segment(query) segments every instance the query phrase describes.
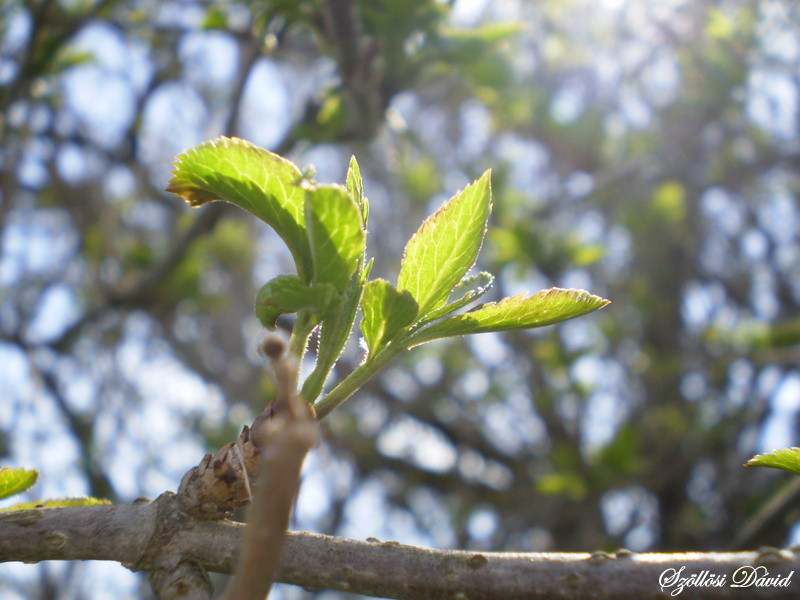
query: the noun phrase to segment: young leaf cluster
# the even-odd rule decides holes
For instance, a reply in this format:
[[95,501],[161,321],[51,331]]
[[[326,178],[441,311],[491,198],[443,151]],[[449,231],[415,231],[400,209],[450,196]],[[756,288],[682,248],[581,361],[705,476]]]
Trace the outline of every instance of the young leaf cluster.
[[[491,184],[489,171],[455,195],[424,222],[406,245],[396,284],[382,278],[369,279],[371,263],[366,261],[366,239],[369,208],[358,164],[351,158],[345,186],[317,183],[289,161],[241,139],[222,137],[194,146],[179,155],[167,190],[183,197],[193,207],[218,199],[238,205],[269,224],[287,245],[294,259],[297,274],[282,274],[263,284],[256,297],[255,314],[266,328],[273,329],[280,314],[297,314],[289,350],[301,359],[312,329],[321,327],[316,366],[302,386],[301,395],[323,418],[401,351],[432,340],[475,333],[540,327],[588,313],[607,305],[608,301],[584,291],[554,288],[531,295],[515,296],[460,312],[490,289],[493,276],[483,272],[467,277],[481,249],[491,211]],[[325,382],[352,331],[359,308],[362,314],[360,329],[368,351],[364,362],[320,400]]]

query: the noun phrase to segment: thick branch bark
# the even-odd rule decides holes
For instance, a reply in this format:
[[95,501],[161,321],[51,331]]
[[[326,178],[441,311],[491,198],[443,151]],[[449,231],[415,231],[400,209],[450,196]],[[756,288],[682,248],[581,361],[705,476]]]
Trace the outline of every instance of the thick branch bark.
[[[505,553],[434,550],[405,546],[391,542],[364,542],[307,533],[289,533],[276,580],[311,588],[325,588],[399,599],[489,599],[584,598],[633,599],[670,597],[677,586],[660,587],[660,578],[668,569],[681,570],[681,577],[704,576],[705,586],[687,586],[680,596],[695,599],[747,598],[794,599],[800,596],[800,554],[766,548],[758,552],[670,554]],[[0,562],[56,560],[113,560],[137,570],[151,570],[157,562],[163,569],[165,556],[174,561],[196,563],[212,571],[232,573],[234,554],[240,542],[244,526],[231,522],[187,519],[172,494],[166,494],[151,502],[123,505],[38,509],[0,514]],[[786,578],[787,586],[732,588],[732,572],[741,567],[757,567],[772,577]],[[725,576],[725,583],[719,587],[707,586],[711,578]]]

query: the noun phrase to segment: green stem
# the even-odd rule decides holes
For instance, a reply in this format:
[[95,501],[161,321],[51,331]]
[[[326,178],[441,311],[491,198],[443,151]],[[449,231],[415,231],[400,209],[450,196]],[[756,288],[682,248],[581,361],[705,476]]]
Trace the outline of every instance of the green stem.
[[[289,342],[289,354],[295,358],[299,369],[305,352],[309,337],[313,329],[317,324],[308,311],[302,310],[298,312]],[[294,388],[296,390],[298,373],[295,376]]]
[[387,363],[406,349],[401,340],[396,340],[396,342],[384,348],[366,362],[359,366],[331,390],[327,395],[314,405],[318,419],[321,420],[350,397],[356,391],[383,368]]

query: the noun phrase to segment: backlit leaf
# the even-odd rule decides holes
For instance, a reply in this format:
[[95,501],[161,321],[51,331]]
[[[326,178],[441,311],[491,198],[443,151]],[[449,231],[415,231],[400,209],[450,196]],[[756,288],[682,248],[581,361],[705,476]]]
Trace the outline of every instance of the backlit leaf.
[[551,288],[529,296],[523,294],[480,306],[469,312],[447,318],[420,331],[413,336],[410,346],[435,339],[470,334],[541,327],[583,315],[606,306],[609,301],[582,290]]
[[0,499],[2,499],[24,491],[31,487],[37,480],[39,475],[38,471],[32,469],[16,468],[2,468],[0,471]]
[[423,316],[444,304],[453,288],[474,264],[482,243],[491,206],[490,170],[483,176],[447,201],[439,210],[428,218],[411,238],[406,246],[397,285],[398,291],[408,290],[419,305],[419,315]]
[[361,322],[361,330],[368,347],[370,356],[372,356],[390,341],[399,331],[413,322],[417,314],[417,303],[408,291],[399,291],[388,281],[381,279],[377,279],[366,283],[362,303],[363,318]]
[[361,211],[345,187],[330,185],[318,187],[307,192],[305,208],[305,216],[313,260],[313,281],[332,284],[339,291],[344,290],[363,257],[365,250],[366,233],[362,226]]
[[317,354],[317,359],[314,369],[304,383],[301,392],[301,397],[308,402],[313,403],[321,393],[325,383],[334,365],[338,359],[350,335],[361,299],[365,281],[371,269],[372,260],[363,267],[359,267],[358,271],[354,273],[346,289],[336,297],[339,301],[335,309],[326,317],[321,326],[320,339]]
[[796,447],[775,450],[771,452],[754,456],[744,466],[761,466],[779,469],[800,475],[800,448]]
[[255,215],[270,225],[286,243],[294,258],[298,275],[308,282],[312,272],[311,252],[305,228],[304,210],[305,190],[296,183],[302,179],[302,173],[292,162],[246,141],[237,138],[220,137],[188,149],[177,157],[167,190],[182,197],[192,206],[198,206],[217,199],[231,202]]
[[363,228],[366,228],[369,214],[369,205],[368,200],[363,191],[363,183],[359,165],[353,155],[350,160],[349,166],[346,178],[346,186],[348,191],[356,202],[361,212]]

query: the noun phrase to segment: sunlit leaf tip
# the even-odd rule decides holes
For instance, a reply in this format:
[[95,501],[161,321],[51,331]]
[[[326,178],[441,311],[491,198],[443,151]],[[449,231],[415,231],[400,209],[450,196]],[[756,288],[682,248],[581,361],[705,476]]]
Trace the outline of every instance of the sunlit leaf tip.
[[361,213],[362,225],[366,229],[369,213],[369,205],[368,200],[364,193],[362,177],[358,163],[354,155],[351,157],[346,177],[346,185],[347,189],[359,207]]
[[38,471],[34,469],[16,468],[0,468],[0,499],[6,498],[15,494],[21,493],[31,487],[38,479],[39,475]]
[[800,475],[800,448],[796,447],[779,449],[752,457],[745,465],[749,467],[754,466],[761,466],[779,469]]
[[222,196],[209,191],[208,186],[203,186],[198,176],[193,170],[198,162],[206,160],[205,155],[209,150],[224,151],[233,147],[246,151],[264,150],[247,141],[236,137],[219,136],[213,139],[186,149],[177,156],[173,164],[172,176],[165,191],[181,196],[190,206],[198,206],[214,200],[223,200]]

